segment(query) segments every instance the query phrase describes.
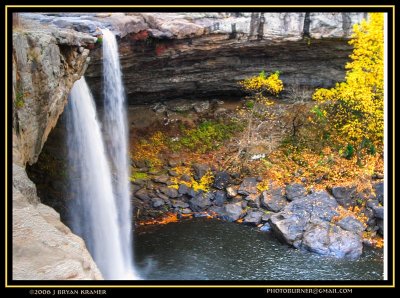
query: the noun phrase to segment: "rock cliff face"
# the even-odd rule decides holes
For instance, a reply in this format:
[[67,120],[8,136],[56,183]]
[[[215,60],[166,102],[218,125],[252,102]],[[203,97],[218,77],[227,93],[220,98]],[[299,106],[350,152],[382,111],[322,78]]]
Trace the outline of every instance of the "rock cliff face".
[[68,94],[75,80],[79,79],[87,67],[89,50],[84,47],[96,41],[92,36],[68,30],[58,30],[28,22],[21,28],[16,28],[13,33],[13,45],[12,59],[13,75],[12,82],[13,116],[12,120],[13,154],[12,205],[13,209],[12,218],[13,224],[12,228],[13,246],[12,252],[13,280],[57,279],[102,279],[101,274],[89,253],[82,239],[72,233],[60,220],[59,214],[53,209],[42,204],[36,194],[36,187],[26,174],[25,165],[35,163],[49,133],[56,123],[66,104]]
[[[104,13],[82,14],[53,14],[45,15],[29,14],[28,17],[37,19],[44,23],[89,33],[96,34],[96,28],[108,27],[120,37],[119,46],[126,90],[130,104],[154,101],[161,101],[176,98],[195,99],[219,97],[227,99],[241,95],[237,82],[246,77],[258,74],[261,70],[272,71],[279,70],[287,91],[296,86],[303,88],[329,87],[344,78],[344,66],[351,51],[347,41],[351,34],[352,25],[367,16],[363,13],[269,13],[245,13],[236,12],[232,13],[130,13],[108,14]],[[85,75],[96,98],[101,98],[101,47],[91,52],[92,60]],[[288,92],[283,92],[282,97],[293,96]]]

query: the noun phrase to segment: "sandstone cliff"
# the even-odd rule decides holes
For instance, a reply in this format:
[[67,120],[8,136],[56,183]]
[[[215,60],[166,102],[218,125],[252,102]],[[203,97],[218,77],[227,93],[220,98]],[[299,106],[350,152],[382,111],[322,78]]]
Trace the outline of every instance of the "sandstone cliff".
[[[131,104],[154,101],[162,101],[176,98],[187,99],[218,98],[225,99],[236,98],[242,95],[237,84],[238,80],[257,74],[262,70],[271,71],[279,70],[286,89],[282,98],[291,96],[290,90],[297,87],[312,89],[319,87],[330,87],[336,82],[344,79],[345,70],[344,66],[352,49],[347,43],[352,31],[352,26],[367,15],[363,13],[314,13],[296,12],[292,13],[252,12],[210,13],[115,13],[67,14],[63,13],[46,15],[30,14],[26,16],[46,24],[86,32],[94,35],[97,28],[108,27],[120,37],[119,43],[126,93]],[[101,47],[90,53],[92,60],[85,75],[96,99],[101,98]]]
[[73,84],[84,72],[89,61],[89,50],[84,48],[87,44],[94,43],[96,39],[88,35],[66,30],[62,31],[39,26],[35,23],[25,23],[22,28],[17,28],[13,31],[12,58],[13,75],[12,80],[13,117],[12,122],[13,161],[12,198],[12,239],[13,243],[12,260],[13,280],[59,279],[102,279],[101,274],[89,253],[82,239],[72,233],[60,220],[59,214],[53,209],[41,203],[36,194],[36,187],[26,174],[24,165],[35,163],[38,157],[50,131],[55,125],[66,104],[68,94]]

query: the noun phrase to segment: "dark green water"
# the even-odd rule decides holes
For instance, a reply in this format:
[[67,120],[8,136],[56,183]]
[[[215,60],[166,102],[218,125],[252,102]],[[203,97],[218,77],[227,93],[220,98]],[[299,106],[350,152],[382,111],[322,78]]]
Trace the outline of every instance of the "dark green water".
[[365,250],[363,256],[357,260],[337,259],[318,255],[293,249],[279,242],[269,233],[260,232],[255,228],[233,223],[198,218],[191,220],[159,226],[146,227],[144,231],[136,234],[135,243],[135,256],[137,268],[142,270],[142,278],[153,280],[379,280],[383,278],[383,255],[381,250]]

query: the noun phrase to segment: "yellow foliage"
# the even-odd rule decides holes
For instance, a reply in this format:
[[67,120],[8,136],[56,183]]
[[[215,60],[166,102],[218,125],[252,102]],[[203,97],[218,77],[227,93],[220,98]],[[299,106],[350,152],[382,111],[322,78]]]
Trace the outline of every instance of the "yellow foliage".
[[263,180],[263,181],[257,184],[257,189],[261,192],[265,191],[269,189],[269,184],[267,180]]
[[273,95],[278,95],[283,89],[283,84],[279,77],[279,72],[276,72],[267,77],[266,77],[264,72],[262,72],[257,76],[256,76],[240,81],[239,84],[245,92],[254,93],[261,93],[265,91]]
[[377,147],[383,142],[383,131],[384,125],[383,121],[384,71],[383,59],[384,47],[383,13],[371,13],[368,21],[364,20],[359,24],[354,25],[352,38],[349,43],[355,47],[350,57],[351,61],[345,65],[347,70],[345,82],[337,83],[335,87],[330,89],[317,89],[313,95],[313,99],[323,104],[322,107],[327,113],[326,119],[329,123],[331,127],[346,144],[353,144],[358,151],[364,147],[366,139]]
[[[214,181],[214,177],[211,171],[207,171],[205,175],[199,180],[201,181],[196,181],[193,176],[193,174],[190,168],[188,167],[182,166],[178,166],[173,168],[173,169],[177,174],[177,176],[171,178],[171,182],[174,183],[168,187],[178,189],[180,184],[183,184],[191,188],[196,192],[201,190],[205,192],[209,191],[211,186]],[[186,181],[181,179],[181,175],[186,175],[190,177],[190,181]]]
[[166,149],[165,141],[165,137],[163,133],[157,130],[148,140],[143,139],[138,142],[132,146],[131,154],[131,158],[135,161],[143,161],[150,167],[154,168],[158,168],[162,166],[163,162],[160,157],[160,152]]

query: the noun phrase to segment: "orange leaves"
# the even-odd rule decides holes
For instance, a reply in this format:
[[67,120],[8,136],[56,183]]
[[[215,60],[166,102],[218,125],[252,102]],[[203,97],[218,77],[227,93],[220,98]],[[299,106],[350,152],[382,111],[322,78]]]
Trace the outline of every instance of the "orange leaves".
[[140,226],[150,225],[154,225],[167,224],[173,222],[178,222],[178,218],[176,213],[167,213],[162,217],[157,219],[153,219],[141,221],[138,222],[139,227]]

